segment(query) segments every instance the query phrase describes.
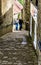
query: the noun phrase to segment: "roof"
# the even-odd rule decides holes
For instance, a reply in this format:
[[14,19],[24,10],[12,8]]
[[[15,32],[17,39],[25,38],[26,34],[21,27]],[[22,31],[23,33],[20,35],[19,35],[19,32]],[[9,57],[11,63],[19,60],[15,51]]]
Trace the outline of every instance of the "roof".
[[14,2],[14,8],[13,6],[14,12],[14,14],[19,13],[20,13],[23,8],[23,6],[16,0]]

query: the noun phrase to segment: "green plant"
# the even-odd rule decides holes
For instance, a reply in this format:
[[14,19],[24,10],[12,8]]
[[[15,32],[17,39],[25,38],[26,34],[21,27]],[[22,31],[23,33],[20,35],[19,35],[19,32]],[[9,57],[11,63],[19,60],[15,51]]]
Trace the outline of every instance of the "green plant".
[[24,4],[24,0],[17,0],[23,5]]

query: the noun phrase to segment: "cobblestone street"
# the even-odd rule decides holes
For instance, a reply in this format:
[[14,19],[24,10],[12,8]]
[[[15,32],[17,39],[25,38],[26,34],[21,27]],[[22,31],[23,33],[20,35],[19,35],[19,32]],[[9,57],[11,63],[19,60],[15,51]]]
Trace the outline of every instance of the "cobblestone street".
[[41,0],[0,0],[0,65],[41,65]]
[[[13,32],[13,33],[8,33],[0,38],[0,65],[37,65],[37,54],[35,52],[34,48],[33,47],[32,43],[29,43],[29,40],[28,39],[29,39],[29,37],[26,37],[26,35],[25,34],[28,32],[24,33],[24,32]],[[31,42],[31,41],[30,41]]]

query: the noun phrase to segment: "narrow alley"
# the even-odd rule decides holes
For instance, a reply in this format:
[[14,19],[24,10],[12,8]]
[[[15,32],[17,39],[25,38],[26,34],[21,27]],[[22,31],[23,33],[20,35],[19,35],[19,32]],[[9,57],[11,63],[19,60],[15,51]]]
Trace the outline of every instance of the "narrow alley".
[[39,0],[0,0],[0,65],[41,65],[41,0],[37,1]]

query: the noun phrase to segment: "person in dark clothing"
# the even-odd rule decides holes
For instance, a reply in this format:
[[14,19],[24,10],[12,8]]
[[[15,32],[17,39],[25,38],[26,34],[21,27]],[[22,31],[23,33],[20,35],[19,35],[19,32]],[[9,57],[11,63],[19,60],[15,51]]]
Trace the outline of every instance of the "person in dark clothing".
[[23,19],[22,21],[22,19],[19,19],[19,23],[20,27],[19,30],[23,29],[22,28]]
[[18,30],[18,26],[19,20],[17,18],[16,23],[16,30]]

